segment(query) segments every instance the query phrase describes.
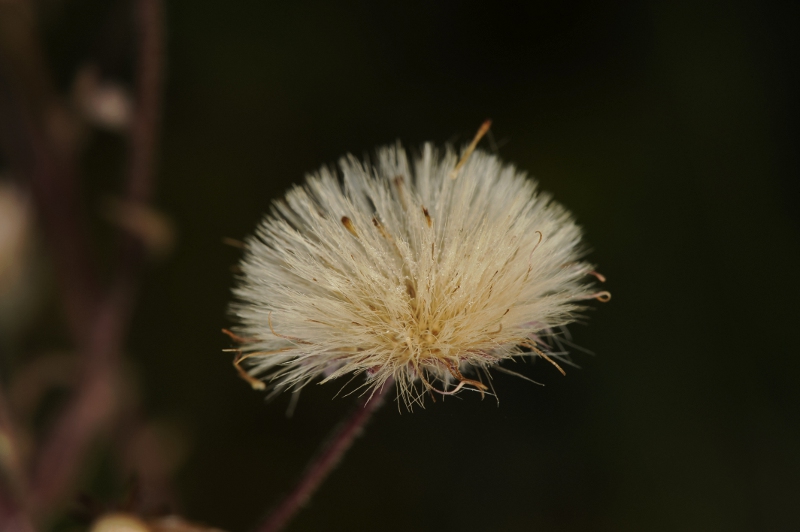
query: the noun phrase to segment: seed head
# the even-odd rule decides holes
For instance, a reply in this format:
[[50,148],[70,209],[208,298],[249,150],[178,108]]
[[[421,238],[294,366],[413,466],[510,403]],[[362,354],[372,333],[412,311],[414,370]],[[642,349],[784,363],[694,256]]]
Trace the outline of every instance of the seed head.
[[240,343],[234,365],[255,388],[271,387],[275,393],[288,389],[297,390],[316,379],[325,382],[347,376],[364,376],[361,388],[374,391],[393,379],[406,406],[421,405],[425,395],[452,394],[469,388],[487,393],[488,370],[516,356],[559,356],[550,350],[546,339],[575,319],[586,299],[609,297],[607,292],[596,293],[589,281],[594,267],[578,260],[582,253],[581,232],[568,211],[537,190],[536,183],[490,154],[469,150],[461,160],[448,148],[442,155],[427,143],[418,157],[410,161],[400,144],[379,149],[375,166],[350,156],[340,159],[339,172],[324,167],[277,202],[246,243],[232,311],[240,325],[229,335]]

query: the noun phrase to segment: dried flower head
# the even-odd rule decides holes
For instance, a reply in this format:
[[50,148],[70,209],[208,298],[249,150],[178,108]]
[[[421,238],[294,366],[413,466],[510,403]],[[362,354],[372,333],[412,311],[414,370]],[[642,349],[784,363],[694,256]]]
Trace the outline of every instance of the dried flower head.
[[340,160],[342,183],[336,172],[324,167],[277,202],[247,243],[232,311],[240,323],[231,336],[241,344],[234,365],[255,388],[298,389],[317,379],[327,382],[347,375],[367,377],[361,387],[374,390],[393,378],[406,405],[421,404],[425,395],[452,394],[467,388],[487,392],[488,369],[517,356],[557,357],[545,341],[559,328],[573,321],[587,298],[608,299],[608,292],[595,293],[589,279],[594,267],[578,260],[582,252],[581,232],[568,211],[537,190],[535,182],[491,154],[473,150],[480,134],[460,158],[449,148],[442,156],[428,143],[412,162],[400,145],[379,149],[375,166],[350,156]]

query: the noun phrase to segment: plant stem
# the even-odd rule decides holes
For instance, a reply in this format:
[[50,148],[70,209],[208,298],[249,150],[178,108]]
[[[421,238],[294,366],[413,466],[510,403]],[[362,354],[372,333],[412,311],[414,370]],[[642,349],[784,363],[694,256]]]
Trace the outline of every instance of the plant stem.
[[24,474],[20,464],[19,449],[16,437],[16,432],[2,387],[0,382],[0,532],[30,532],[34,531],[24,504],[24,499],[26,490]]
[[[68,489],[75,477],[84,454],[96,433],[110,421],[114,413],[121,352],[134,303],[138,276],[142,260],[141,246],[131,237],[123,235],[121,258],[115,282],[95,304],[93,313],[80,325],[89,330],[87,345],[83,346],[84,365],[82,378],[76,394],[60,416],[37,457],[32,480],[33,500],[40,511],[54,506]],[[138,0],[136,4],[136,25],[138,40],[137,75],[137,104],[131,131],[127,201],[145,203],[151,194],[154,175],[154,162],[158,133],[162,84],[164,31],[162,0]],[[43,205],[45,213],[53,205]]]
[[138,39],[136,78],[136,113],[132,123],[127,200],[133,202],[147,202],[152,194],[154,169],[157,151],[161,118],[161,103],[163,91],[165,52],[165,38],[164,7],[161,0],[138,0],[136,7],[136,20]]
[[[79,200],[80,184],[74,119],[55,89],[45,61],[36,15],[31,2],[0,3],[0,140],[15,171],[29,178],[45,233],[49,241],[62,294],[69,328],[82,359],[82,373],[79,385],[34,455],[30,471],[28,503],[34,514],[45,515],[59,503],[74,482],[85,454],[93,439],[112,419],[116,405],[121,351],[133,306],[142,259],[141,246],[130,236],[123,234],[118,272],[107,291],[102,289],[91,261],[89,238],[83,226]],[[140,204],[146,203],[151,195],[161,106],[164,37],[162,0],[136,0],[137,56],[137,101],[131,129],[131,145],[126,200]]]
[[307,502],[338,463],[360,433],[373,414],[383,404],[385,396],[393,386],[393,380],[390,379],[370,397],[356,407],[352,414],[338,427],[334,431],[329,439],[322,445],[318,454],[309,464],[305,472],[290,494],[284,498],[280,504],[257,530],[257,532],[277,532],[283,529],[294,516]]

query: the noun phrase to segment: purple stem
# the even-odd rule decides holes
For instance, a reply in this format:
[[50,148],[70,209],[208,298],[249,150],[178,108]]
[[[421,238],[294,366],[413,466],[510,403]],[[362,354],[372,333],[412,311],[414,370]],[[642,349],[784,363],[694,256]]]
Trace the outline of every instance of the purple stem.
[[147,202],[152,194],[153,178],[160,126],[164,64],[164,21],[162,0],[138,0],[136,16],[138,35],[136,94],[136,115],[132,124],[127,200],[134,202]]
[[130,289],[120,288],[111,293],[97,310],[88,343],[84,352],[84,368],[77,392],[55,423],[37,456],[31,479],[32,503],[35,509],[41,511],[52,507],[66,492],[80,467],[84,453],[100,428],[107,423],[115,408],[118,373],[119,352],[125,332],[132,294]]
[[[98,429],[107,422],[113,413],[120,354],[134,301],[136,279],[141,261],[141,253],[137,244],[125,238],[117,280],[96,306],[91,321],[85,322],[91,331],[84,352],[84,372],[76,395],[59,419],[39,455],[34,469],[32,485],[34,502],[40,510],[52,506],[67,489],[75,475],[84,453]],[[127,200],[135,202],[146,202],[151,194],[161,103],[161,82],[163,66],[163,25],[161,0],[138,0],[136,7],[136,27],[138,35],[137,80],[137,103],[132,125]]]
[[[133,304],[136,282],[141,262],[141,248],[125,235],[117,276],[109,289],[101,290],[93,268],[89,240],[80,217],[78,156],[69,135],[59,134],[70,128],[70,115],[53,88],[42,51],[35,13],[27,2],[3,7],[0,29],[15,29],[3,34],[7,39],[0,39],[2,64],[0,75],[0,110],[4,124],[2,139],[9,159],[18,172],[30,178],[40,214],[53,254],[70,332],[82,357],[82,375],[75,393],[57,420],[35,456],[27,500],[35,513],[43,513],[52,508],[70,486],[92,440],[114,413],[120,354]],[[163,66],[163,25],[161,0],[138,0],[136,4],[136,25],[138,36],[136,109],[131,129],[129,171],[126,194],[129,201],[145,203],[151,193],[161,102],[161,82]]]
[[294,516],[308,501],[338,463],[360,433],[375,411],[383,404],[385,396],[392,387],[394,382],[390,379],[373,395],[357,406],[349,418],[335,430],[331,437],[323,444],[318,454],[309,464],[304,474],[292,491],[280,504],[257,530],[257,532],[277,532],[283,529]]

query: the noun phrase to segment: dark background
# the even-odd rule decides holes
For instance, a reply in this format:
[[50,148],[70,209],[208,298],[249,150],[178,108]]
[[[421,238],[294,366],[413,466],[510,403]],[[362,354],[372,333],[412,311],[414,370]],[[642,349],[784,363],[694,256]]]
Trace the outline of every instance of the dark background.
[[[147,414],[170,428],[184,457],[175,482],[184,516],[235,531],[253,526],[291,485],[319,443],[353,405],[353,398],[331,400],[339,385],[313,386],[304,391],[294,418],[285,418],[286,396],[269,403],[235,376],[223,334],[237,252],[220,241],[248,235],[272,201],[308,173],[348,152],[361,155],[397,139],[414,148],[426,141],[465,143],[488,116],[500,156],[526,170],[576,214],[614,300],[591,311],[587,326],[572,326],[577,343],[598,355],[575,354],[580,367],[563,378],[547,364],[530,365],[524,373],[547,384],[542,388],[500,373],[495,379],[501,403],[469,394],[407,414],[386,406],[289,530],[800,530],[800,441],[797,331],[800,299],[800,218],[798,214],[797,41],[798,3],[594,2],[542,5],[531,2],[209,2],[174,0],[167,3],[168,75],[156,205],[174,220],[180,237],[172,255],[147,272],[128,344]],[[107,77],[129,79],[131,56],[123,29],[126,4],[79,0],[59,3],[45,21],[48,54],[61,86],[67,87],[76,67],[88,60],[99,64]],[[97,133],[86,156],[88,210],[96,199],[120,188],[125,141],[111,134]],[[86,489],[93,497],[112,499],[117,490],[94,464],[86,475]]]

